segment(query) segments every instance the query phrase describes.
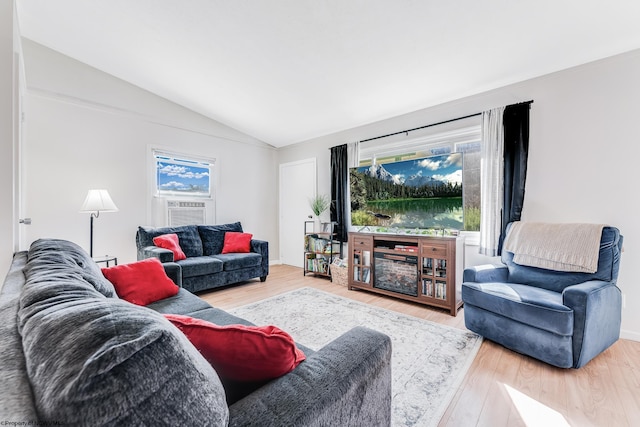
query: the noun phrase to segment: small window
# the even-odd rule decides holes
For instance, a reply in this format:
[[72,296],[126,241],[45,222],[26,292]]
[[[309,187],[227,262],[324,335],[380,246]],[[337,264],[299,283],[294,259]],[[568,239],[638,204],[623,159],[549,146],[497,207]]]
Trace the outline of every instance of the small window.
[[156,151],[154,151],[155,169],[155,190],[156,196],[168,197],[183,196],[202,198],[212,198],[212,174],[214,161],[190,158],[186,156],[177,155]]

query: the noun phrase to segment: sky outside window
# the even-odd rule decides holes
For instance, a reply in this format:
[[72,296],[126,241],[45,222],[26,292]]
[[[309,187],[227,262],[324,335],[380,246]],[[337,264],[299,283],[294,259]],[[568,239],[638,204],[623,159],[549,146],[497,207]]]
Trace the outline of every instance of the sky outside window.
[[156,163],[157,179],[157,190],[159,195],[185,195],[202,197],[206,197],[210,196],[210,167],[208,163],[199,162],[167,158],[157,157]]

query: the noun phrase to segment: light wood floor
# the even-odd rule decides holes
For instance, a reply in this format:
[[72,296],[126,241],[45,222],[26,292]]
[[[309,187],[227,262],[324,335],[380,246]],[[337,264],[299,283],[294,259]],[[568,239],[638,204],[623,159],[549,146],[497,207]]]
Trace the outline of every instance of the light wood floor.
[[[484,339],[477,356],[442,419],[439,426],[542,426],[546,427],[565,426],[640,426],[640,342],[620,340],[581,369],[559,369],[515,353]],[[338,295],[439,323],[464,329],[464,308],[454,317],[444,311],[363,291],[351,291],[325,278],[304,275],[301,268],[279,265],[270,267],[270,273],[266,282],[250,281],[245,284],[198,295],[216,307],[227,309],[248,304],[275,295],[303,287],[312,287]]]

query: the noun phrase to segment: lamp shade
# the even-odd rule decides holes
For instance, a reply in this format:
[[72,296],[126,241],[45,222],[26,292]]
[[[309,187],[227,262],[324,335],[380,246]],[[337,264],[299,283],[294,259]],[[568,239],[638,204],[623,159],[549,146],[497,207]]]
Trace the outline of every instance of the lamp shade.
[[91,189],[88,193],[84,202],[81,208],[80,212],[114,212],[119,211],[115,204],[112,200],[107,190],[101,189]]

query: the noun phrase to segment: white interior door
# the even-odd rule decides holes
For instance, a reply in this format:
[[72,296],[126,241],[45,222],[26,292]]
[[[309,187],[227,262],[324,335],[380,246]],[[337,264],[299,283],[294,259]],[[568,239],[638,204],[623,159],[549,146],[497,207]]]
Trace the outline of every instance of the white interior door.
[[309,199],[315,196],[317,187],[316,176],[316,158],[280,164],[279,185],[279,221],[280,261],[284,264],[303,267],[304,239],[304,223],[311,211],[309,204]]
[[25,181],[26,171],[24,167],[23,151],[24,137],[24,129],[23,122],[25,115],[25,108],[23,94],[26,93],[24,70],[20,54],[15,51],[14,56],[14,133],[13,137],[14,153],[14,162],[13,166],[14,176],[13,222],[14,226],[14,252],[20,251],[28,249],[27,238],[28,231],[25,227],[31,224],[31,219],[26,217],[25,200]]

